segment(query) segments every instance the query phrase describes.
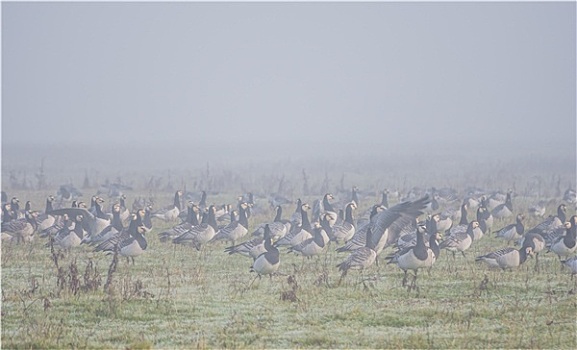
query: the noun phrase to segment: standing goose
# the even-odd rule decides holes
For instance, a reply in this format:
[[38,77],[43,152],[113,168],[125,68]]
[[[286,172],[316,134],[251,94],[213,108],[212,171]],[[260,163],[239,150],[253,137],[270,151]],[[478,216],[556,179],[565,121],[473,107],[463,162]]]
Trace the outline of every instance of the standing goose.
[[533,232],[528,232],[519,239],[517,243],[522,246],[531,246],[533,250],[533,254],[535,257],[535,270],[539,271],[539,253],[546,247],[546,243],[544,239],[540,234]]
[[230,255],[235,254],[239,254],[245,256],[250,257],[254,260],[262,253],[266,252],[264,245],[264,237],[256,237],[250,240],[233,246],[226,247],[224,251]]
[[372,220],[376,217],[377,214],[386,209],[382,206],[378,204],[373,205],[371,209],[369,221],[355,230],[355,233],[351,239],[345,243],[345,245],[336,249],[337,252],[350,252],[366,245],[366,233],[368,229],[372,224]]
[[328,223],[330,219],[330,214],[323,214],[321,220],[321,224],[317,226],[313,229],[313,237],[309,238],[294,246],[290,247],[288,251],[297,253],[305,257],[309,257],[322,254],[324,252],[328,242],[329,238],[326,230],[330,230],[331,229]]
[[518,250],[514,248],[510,247],[504,248],[476,258],[475,261],[481,261],[487,264],[489,267],[500,268],[504,270],[518,267],[526,261],[527,257],[533,253],[532,247],[530,245],[524,246]]
[[458,230],[460,231],[454,231],[451,236],[446,239],[440,244],[440,248],[449,250],[453,253],[453,257],[455,257],[456,252],[461,252],[464,258],[465,256],[465,251],[470,248],[472,244],[474,239],[474,235],[473,230],[479,226],[479,224],[477,221],[473,221],[468,224],[466,231]]
[[356,269],[363,270],[371,266],[375,262],[377,254],[374,248],[374,244],[375,240],[371,239],[373,235],[371,227],[368,227],[366,235],[366,244],[365,246],[352,251],[345,261],[344,261],[339,264],[335,266],[341,271],[341,276],[338,283],[339,285],[350,269]]
[[521,214],[518,214],[516,218],[516,223],[508,225],[504,227],[496,232],[496,237],[504,239],[510,244],[511,241],[515,241],[521,238],[524,233],[524,226],[522,221],[525,217]]
[[7,240],[11,241],[15,240],[17,243],[24,242],[31,242],[33,239],[33,235],[37,228],[36,218],[37,214],[36,212],[29,212],[29,211],[25,213],[25,218],[13,220],[6,223],[1,223],[1,240]]
[[407,276],[408,270],[414,270],[414,275],[411,288],[415,288],[416,286],[417,272],[419,268],[428,267],[432,266],[433,263],[436,258],[435,254],[432,249],[429,254],[429,249],[426,247],[424,238],[426,230],[424,226],[418,225],[416,232],[416,245],[408,247],[398,252],[390,258],[390,263],[396,263],[398,267],[404,271],[404,277],[402,283],[403,288],[407,285]]
[[91,245],[96,245],[113,237],[119,234],[124,228],[122,219],[121,218],[121,208],[119,204],[115,203],[112,209],[112,218],[109,225],[99,232],[91,235],[83,239],[81,243],[87,243]]
[[216,220],[215,215],[215,208],[212,204],[208,209],[208,211],[203,214],[202,222],[185,233],[173,239],[173,243],[178,244],[193,244],[197,250],[200,250],[202,246],[209,242],[215,236],[217,228]]
[[344,242],[350,240],[354,236],[355,232],[355,228],[353,216],[353,212],[357,207],[354,201],[347,204],[345,208],[344,220],[341,222],[334,225],[333,226],[331,231],[332,233],[330,237],[331,240],[339,242]]
[[271,241],[270,230],[268,226],[269,225],[265,225],[264,240],[264,247],[266,251],[259,255],[254,261],[250,269],[251,272],[256,272],[258,277],[265,275],[271,275],[275,273],[278,269],[280,265],[280,257],[279,250],[273,245]]
[[301,225],[302,223],[302,219],[301,210],[302,202],[300,198],[298,199],[297,199],[295,211],[293,213],[290,218],[291,223],[293,223],[293,225]]
[[322,203],[322,208],[321,213],[317,216],[320,217],[323,213],[329,215],[329,225],[332,227],[336,222],[338,218],[338,215],[330,201],[331,200],[335,198],[331,193],[327,193],[323,196]]
[[[271,232],[271,237],[273,241],[275,241],[285,236],[287,232],[289,232],[292,226],[291,222],[282,219],[282,208],[279,204],[275,208],[276,214],[273,222],[268,224]],[[264,227],[267,223],[262,223],[252,234],[252,236],[263,236],[264,232]]]
[[166,210],[162,212],[156,213],[152,216],[159,218],[165,221],[175,221],[178,217],[180,213],[181,207],[180,198],[182,194],[182,190],[177,190],[175,193],[172,206],[171,206]]
[[165,242],[170,241],[176,237],[180,236],[199,224],[197,215],[198,207],[191,201],[189,201],[187,207],[187,215],[184,222],[176,225],[169,229],[159,233],[159,238],[161,242]]
[[275,246],[295,246],[308,239],[312,237],[312,230],[310,222],[308,216],[308,211],[312,208],[306,203],[301,204],[301,224],[292,227],[290,232],[283,237],[275,243]]
[[211,241],[224,240],[232,241],[233,246],[237,240],[245,236],[248,232],[248,220],[246,211],[249,205],[245,202],[239,204],[239,216],[238,220],[231,221],[231,223],[224,227],[219,230],[212,239]]
[[559,258],[571,255],[577,250],[577,215],[573,215],[566,224],[566,232],[564,236],[560,237],[551,245],[549,249],[559,256]]
[[38,226],[37,231],[41,232],[49,227],[51,227],[55,222],[55,218],[51,213],[53,210],[53,201],[56,200],[54,196],[51,195],[47,197],[46,202],[45,211],[43,214],[39,214],[36,219]]
[[412,201],[404,201],[392,207],[377,214],[371,228],[373,234],[371,239],[375,241],[372,244],[377,255],[386,247],[395,243],[403,230],[409,227],[414,227],[416,218],[421,215],[429,202],[429,198],[427,195],[419,199]]
[[110,239],[99,244],[95,249],[95,251],[102,251],[111,253],[117,250],[119,254],[128,258],[131,258],[134,265],[134,257],[141,255],[147,250],[147,242],[143,234],[145,233],[145,229],[142,225],[138,225],[137,214],[132,214],[131,221],[127,230],[125,230],[120,234]]
[[[544,238],[557,229],[557,228],[563,228],[566,221],[566,204],[560,204],[557,208],[557,215],[553,216],[550,216],[546,219],[534,227],[529,230],[528,233],[536,233],[540,234]],[[562,233],[564,230],[562,229]]]
[[80,213],[75,219],[72,226],[65,226],[55,235],[53,244],[68,250],[71,248],[79,246],[81,243],[85,232],[82,225],[83,216]]
[[492,216],[497,219],[507,218],[513,214],[513,206],[511,197],[513,192],[512,190],[508,190],[507,194],[506,195],[505,203],[501,204],[500,204],[495,207],[491,211]]

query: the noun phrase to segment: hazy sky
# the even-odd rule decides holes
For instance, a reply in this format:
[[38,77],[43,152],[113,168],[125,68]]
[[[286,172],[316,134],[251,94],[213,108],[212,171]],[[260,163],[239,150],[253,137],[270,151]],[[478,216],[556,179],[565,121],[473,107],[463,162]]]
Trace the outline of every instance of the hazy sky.
[[425,145],[453,145],[463,150],[499,143],[511,148],[540,147],[555,143],[568,152],[575,152],[576,100],[576,6],[574,2],[553,3],[123,3],[2,3],[2,143],[30,142],[43,145],[65,142],[94,143],[128,142],[132,144],[162,145],[170,142],[178,145],[241,144],[247,140],[261,140],[271,145],[344,144],[373,144],[403,148],[414,143]]

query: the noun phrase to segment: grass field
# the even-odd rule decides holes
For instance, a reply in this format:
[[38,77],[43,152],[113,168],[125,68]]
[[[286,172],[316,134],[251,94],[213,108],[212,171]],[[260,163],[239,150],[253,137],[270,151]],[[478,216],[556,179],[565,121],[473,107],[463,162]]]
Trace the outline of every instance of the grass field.
[[[255,275],[249,272],[251,262],[248,258],[224,253],[225,243],[210,245],[202,256],[195,248],[159,242],[157,233],[172,225],[155,220],[155,228],[148,236],[149,250],[131,265],[121,258],[108,289],[104,291],[112,256],[92,252],[86,245],[68,252],[51,251],[40,238],[30,245],[2,244],[2,347],[7,348],[390,348],[576,348],[577,284],[551,253],[540,256],[541,271],[534,272],[535,259],[531,259],[517,270],[509,272],[493,271],[473,261],[475,256],[507,245],[494,237],[485,237],[470,249],[467,258],[458,255],[455,260],[444,252],[430,273],[421,270],[418,280],[419,290],[409,291],[401,285],[402,271],[395,266],[382,263],[361,274],[352,270],[341,285],[337,284],[340,275],[335,265],[347,257],[334,251],[334,244],[322,258],[303,261],[301,257],[281,251],[281,275],[257,280],[251,285]],[[268,210],[250,219],[251,226],[272,218],[273,212]],[[510,222],[504,221],[495,223],[496,229]]]

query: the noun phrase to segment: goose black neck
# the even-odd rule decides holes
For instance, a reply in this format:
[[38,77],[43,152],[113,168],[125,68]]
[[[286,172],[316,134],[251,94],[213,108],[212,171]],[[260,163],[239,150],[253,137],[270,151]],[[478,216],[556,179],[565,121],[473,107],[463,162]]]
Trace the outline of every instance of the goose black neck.
[[565,211],[564,211],[562,206],[559,206],[557,211],[557,215],[561,222],[564,223],[566,220],[566,216]]
[[461,207],[461,218],[459,224],[460,225],[468,225],[467,214],[466,206],[464,203]]
[[326,194],[323,198],[323,206],[325,211],[330,211],[334,212],[334,209],[330,203],[328,199],[328,194]]
[[426,247],[424,241],[424,232],[421,228],[417,228],[417,232],[416,233],[417,237],[417,241],[413,251],[415,255],[419,260],[423,260],[427,259],[428,256]]
[[199,207],[202,208],[206,207],[206,200],[207,196],[206,191],[202,191],[201,194],[201,198],[199,203]]
[[82,221],[78,221],[78,219],[75,224],[75,227],[73,231],[75,235],[76,234],[78,238],[83,239],[84,233],[84,231],[82,225]]
[[46,206],[45,213],[48,214],[53,211],[53,208],[52,201],[49,197],[46,202]]
[[351,224],[352,225],[354,224],[352,210],[353,210],[352,205],[353,204],[348,204],[345,210],[345,221]]
[[179,192],[177,191],[174,196],[174,207],[178,208],[179,210],[181,209],[180,198]]
[[282,213],[282,208],[280,205],[276,207],[276,214],[274,220],[274,222],[279,222],[281,221]]
[[570,228],[568,229],[567,230],[566,234],[563,240],[566,247],[571,248],[575,247],[577,238],[577,226],[572,221],[571,225],[572,224]]
[[306,210],[304,210],[301,206],[301,210],[302,222],[301,224],[302,228],[303,229],[309,232],[310,232],[311,228],[310,222],[308,218],[308,214]]
[[516,230],[518,234],[523,235],[524,231],[524,226],[521,219],[519,218],[517,218],[516,223]]
[[114,210],[113,213],[113,217],[111,223],[111,224],[116,230],[121,231],[123,228],[122,220],[121,220],[119,211]]
[[388,203],[388,195],[386,191],[384,191],[383,190],[382,195],[381,205],[387,208],[388,208],[389,204]]
[[211,227],[212,225],[213,229],[217,230],[217,225],[215,215],[215,211],[214,206],[211,205],[211,206],[209,209],[207,222]]
[[248,221],[246,213],[246,209],[242,206],[244,205],[240,205],[239,208],[239,223],[244,227],[247,229],[248,229]]

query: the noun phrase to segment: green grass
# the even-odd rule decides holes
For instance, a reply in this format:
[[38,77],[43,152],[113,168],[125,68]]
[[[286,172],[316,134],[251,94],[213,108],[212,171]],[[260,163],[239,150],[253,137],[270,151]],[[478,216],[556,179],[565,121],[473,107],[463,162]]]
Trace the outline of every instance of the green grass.
[[[494,271],[474,262],[474,256],[507,245],[493,237],[485,237],[468,252],[467,257],[457,256],[455,260],[444,252],[430,274],[420,270],[418,281],[421,290],[409,292],[401,286],[402,273],[397,267],[381,263],[362,274],[351,271],[341,285],[337,285],[339,274],[335,265],[347,257],[334,251],[334,244],[323,258],[307,260],[301,271],[302,257],[282,253],[280,271],[285,276],[264,277],[250,285],[255,276],[249,272],[251,261],[247,258],[223,253],[225,244],[211,245],[203,256],[192,248],[159,242],[156,234],[171,225],[155,221],[155,229],[148,236],[150,250],[130,266],[121,258],[110,291],[106,294],[103,289],[112,256],[92,252],[84,246],[65,254],[58,262],[64,271],[64,286],[57,286],[57,271],[45,242],[40,239],[29,245],[2,244],[2,347],[7,349],[28,348],[95,348],[110,349],[189,348],[576,348],[577,284],[566,271],[562,271],[556,255],[546,254],[541,255],[542,272],[534,273],[534,258],[517,270],[509,272]],[[97,289],[86,288],[83,276],[90,261],[95,267],[90,279],[93,284],[100,276],[101,284]],[[75,260],[78,272],[79,287],[74,295],[69,268]],[[251,219],[251,226],[273,217],[271,210]],[[495,223],[495,228],[509,224],[507,220]],[[298,286],[287,280],[291,274]],[[480,288],[484,278],[488,281],[485,288]],[[282,297],[292,292],[292,298]]]

